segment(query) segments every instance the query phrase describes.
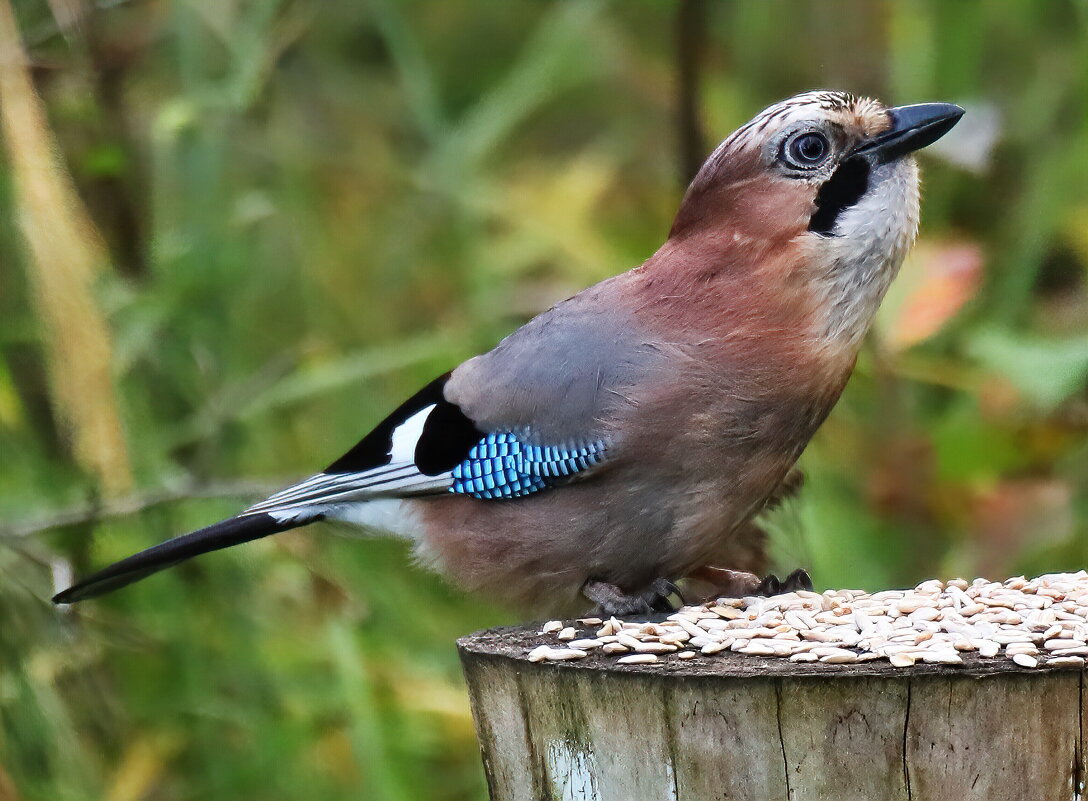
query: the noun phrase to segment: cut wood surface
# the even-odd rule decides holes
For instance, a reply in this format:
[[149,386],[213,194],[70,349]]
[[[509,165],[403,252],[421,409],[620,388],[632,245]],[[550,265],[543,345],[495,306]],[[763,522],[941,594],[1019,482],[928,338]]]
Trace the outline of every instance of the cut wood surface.
[[924,665],[898,669],[883,661],[848,664],[803,663],[727,653],[685,661],[672,659],[649,665],[617,665],[614,657],[596,653],[572,663],[529,663],[525,654],[541,642],[538,625],[489,630],[458,641],[492,801],[575,799],[582,801],[777,801],[1019,800],[1056,801],[1082,798],[1084,769],[1084,670],[1077,668],[1021,668],[1007,659],[965,654],[963,666]]

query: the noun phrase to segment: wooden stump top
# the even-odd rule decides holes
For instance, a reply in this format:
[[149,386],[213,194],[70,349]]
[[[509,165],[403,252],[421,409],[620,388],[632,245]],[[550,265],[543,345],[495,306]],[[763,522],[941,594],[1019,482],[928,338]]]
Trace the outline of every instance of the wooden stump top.
[[1084,673],[1083,667],[1040,665],[1034,668],[1023,668],[1004,655],[986,659],[973,652],[962,652],[963,665],[928,664],[920,662],[910,667],[895,667],[885,659],[849,664],[840,664],[816,662],[796,663],[782,657],[762,657],[725,651],[688,660],[678,660],[674,654],[663,655],[658,662],[649,664],[617,664],[617,657],[594,650],[582,659],[558,662],[530,662],[527,657],[529,651],[542,644],[562,647],[553,636],[542,635],[540,622],[485,630],[460,638],[457,643],[462,659],[488,657],[511,660],[528,669],[551,668],[602,671],[620,674],[646,674],[687,678],[710,677],[744,679],[823,677],[828,678],[871,677],[907,679],[920,676],[948,676],[981,677],[1003,674]]
[[527,652],[542,643],[556,645],[554,635],[541,635],[539,624],[483,631],[458,640],[492,801],[922,801],[1030,801],[1084,798],[1086,712],[1085,671],[1076,667],[1022,668],[1003,655],[991,659],[964,652],[962,665],[923,664],[896,668],[883,659],[853,664],[794,663],[783,657],[764,657],[726,652],[683,660],[667,654],[656,663],[619,665],[616,656],[591,652],[586,658],[564,662],[529,662]]

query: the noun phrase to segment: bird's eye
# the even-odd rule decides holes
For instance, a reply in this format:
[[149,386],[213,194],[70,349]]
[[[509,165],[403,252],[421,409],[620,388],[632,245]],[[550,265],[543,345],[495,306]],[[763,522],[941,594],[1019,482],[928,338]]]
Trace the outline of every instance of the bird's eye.
[[796,136],[787,142],[784,152],[787,161],[793,166],[803,168],[811,168],[819,165],[826,159],[831,149],[828,139],[822,134],[814,132],[807,132]]

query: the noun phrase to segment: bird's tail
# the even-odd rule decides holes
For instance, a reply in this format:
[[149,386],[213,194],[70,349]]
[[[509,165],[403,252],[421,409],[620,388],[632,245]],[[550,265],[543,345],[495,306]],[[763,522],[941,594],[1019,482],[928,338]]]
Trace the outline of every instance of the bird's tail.
[[140,580],[159,571],[201,554],[257,539],[301,526],[319,519],[320,515],[300,515],[290,520],[280,520],[264,512],[234,517],[167,541],[126,558],[88,577],[55,595],[52,599],[54,603],[67,604],[99,596]]

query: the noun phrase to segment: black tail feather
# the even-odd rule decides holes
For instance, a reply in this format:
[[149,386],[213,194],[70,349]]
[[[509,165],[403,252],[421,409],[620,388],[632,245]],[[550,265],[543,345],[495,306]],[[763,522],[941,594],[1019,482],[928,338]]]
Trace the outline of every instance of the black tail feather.
[[126,558],[88,577],[55,595],[52,600],[58,604],[69,604],[99,596],[133,583],[164,569],[201,554],[257,539],[304,525],[320,518],[316,516],[282,523],[266,513],[231,518],[162,543]]

